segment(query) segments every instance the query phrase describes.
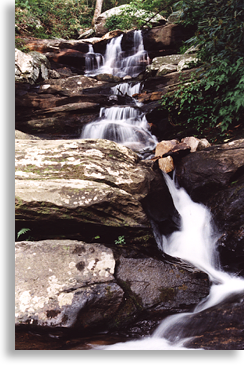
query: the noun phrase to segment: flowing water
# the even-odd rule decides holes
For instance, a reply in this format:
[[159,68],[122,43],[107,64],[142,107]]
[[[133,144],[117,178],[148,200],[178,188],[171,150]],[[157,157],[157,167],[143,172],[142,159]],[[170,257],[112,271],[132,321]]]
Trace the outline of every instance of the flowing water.
[[144,70],[146,65],[149,64],[149,59],[147,51],[146,52],[144,48],[142,35],[140,30],[134,32],[133,46],[129,53],[122,50],[122,43],[123,33],[118,37],[112,38],[107,45],[106,50],[104,56],[98,53],[94,53],[93,47],[90,43],[89,47],[89,51],[86,55],[86,70],[85,74],[88,76],[94,76],[100,74],[111,74],[122,78],[126,76],[136,77],[141,72]]
[[[106,350],[186,350],[184,343],[189,339],[184,337],[182,329],[191,316],[220,303],[228,296],[244,291],[244,280],[234,275],[228,274],[221,270],[215,245],[218,238],[218,234],[213,227],[211,215],[205,206],[193,202],[184,189],[177,187],[176,183],[166,174],[164,176],[175,206],[181,217],[181,225],[180,230],[175,232],[168,237],[160,237],[155,232],[155,236],[159,249],[171,256],[176,257],[188,262],[208,274],[211,283],[210,294],[196,306],[194,312],[173,315],[163,320],[152,336],[139,340],[118,343],[106,346],[94,346],[93,349]],[[85,127],[80,138],[105,138],[127,146],[140,153],[146,150],[152,151],[157,143],[157,138],[150,133],[146,118],[137,105],[133,107],[127,106],[116,106],[109,108],[101,108],[99,118]],[[95,54],[91,46],[87,58],[87,75],[95,75],[99,73],[109,73],[122,77],[128,75],[135,76],[141,69],[141,64],[145,65],[148,61],[147,53],[144,49],[141,33],[136,31],[134,35],[134,46],[130,55],[124,58],[124,53],[121,48],[122,35],[113,39],[108,43],[105,56]],[[130,96],[141,91],[141,84],[121,83],[110,90],[112,94],[126,94]]]
[[182,334],[189,317],[206,309],[218,304],[231,295],[244,292],[244,279],[224,272],[219,265],[217,252],[215,248],[215,243],[218,235],[213,228],[210,213],[206,207],[200,204],[193,202],[189,196],[183,188],[178,188],[175,183],[166,173],[164,176],[172,197],[175,206],[181,217],[181,229],[168,237],[157,238],[159,248],[171,256],[180,258],[194,265],[194,266],[207,273],[212,284],[210,290],[208,297],[203,300],[198,304],[193,312],[177,314],[170,316],[163,320],[152,336],[139,340],[128,341],[106,346],[95,347],[95,349],[106,350],[190,350],[183,346],[190,338],[184,338]]
[[100,138],[114,141],[128,147],[142,155],[149,153],[149,157],[156,146],[157,142],[156,137],[151,134],[148,128],[148,123],[144,114],[137,108],[128,106],[124,107],[119,106],[115,106],[110,108],[101,108],[99,118],[93,122],[86,125],[81,134],[81,138]]
[[[150,132],[148,123],[144,114],[139,109],[140,104],[133,99],[135,106],[114,106],[110,108],[101,108],[99,118],[84,127],[81,134],[81,139],[94,138],[100,138],[114,141],[130,148],[145,158],[150,157],[152,152],[156,146],[158,140]],[[105,55],[95,53],[91,44],[89,47],[89,51],[86,56],[86,75],[93,76],[103,73],[109,73],[121,77],[128,76],[136,77],[145,67],[149,62],[148,55],[144,48],[141,31],[134,31],[133,47],[126,57],[121,45],[123,35],[113,38],[107,45]],[[131,97],[135,94],[140,92],[142,88],[142,83],[123,82],[111,88],[112,95],[126,95]]]

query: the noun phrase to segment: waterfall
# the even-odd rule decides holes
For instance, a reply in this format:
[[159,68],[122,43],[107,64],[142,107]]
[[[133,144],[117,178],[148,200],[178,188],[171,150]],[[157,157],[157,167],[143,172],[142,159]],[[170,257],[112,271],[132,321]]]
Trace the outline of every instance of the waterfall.
[[107,346],[100,346],[99,349],[110,350],[190,350],[183,345],[190,339],[184,337],[184,327],[194,315],[204,310],[220,303],[226,298],[232,295],[240,293],[244,291],[244,279],[232,274],[228,274],[221,270],[215,245],[218,234],[213,227],[210,212],[206,207],[200,204],[193,202],[186,192],[183,188],[178,188],[173,180],[168,175],[164,174],[165,179],[173,200],[175,206],[181,217],[181,227],[180,231],[175,232],[168,237],[157,237],[158,247],[171,256],[180,258],[192,264],[201,270],[207,273],[212,284],[209,295],[197,305],[193,312],[176,314],[168,317],[163,320],[152,336],[139,340],[130,341]]
[[[181,217],[181,226],[179,230],[166,237],[160,236],[155,231],[155,239],[160,250],[173,257],[179,258],[193,265],[202,271],[208,274],[211,285],[209,295],[197,305],[193,312],[176,314],[165,318],[152,335],[141,340],[130,341],[107,346],[99,346],[93,348],[108,350],[186,350],[185,344],[189,338],[184,336],[184,328],[194,315],[206,309],[219,304],[227,297],[244,291],[244,279],[224,272],[221,268],[215,244],[218,238],[218,233],[214,228],[211,215],[208,209],[201,204],[193,202],[184,189],[180,187],[165,173],[164,177],[176,209]],[[133,107],[127,106],[114,106],[110,108],[101,108],[99,118],[84,127],[80,138],[105,138],[122,144],[138,152],[144,158],[143,152],[153,150],[157,143],[157,138],[150,133],[145,115],[140,110],[138,106]],[[87,75],[95,75],[99,73],[108,73],[122,77],[129,75],[135,77],[148,61],[147,53],[144,49],[141,32],[134,31],[134,45],[130,54],[126,56],[121,47],[122,35],[113,39],[108,43],[104,57],[95,54],[91,47],[88,52]],[[141,84],[121,83],[111,89],[111,93],[130,96],[141,91]]]
[[104,56],[98,53],[94,53],[92,45],[89,46],[89,51],[86,55],[86,70],[85,74],[88,76],[94,76],[105,73],[114,75],[122,78],[126,76],[137,77],[139,73],[143,71],[148,63],[149,65],[149,59],[147,51],[145,51],[143,43],[143,38],[140,30],[135,30],[133,37],[133,46],[128,55],[122,50],[121,41],[122,43],[123,34],[118,37],[113,38],[108,42]]
[[89,49],[87,55],[86,53],[85,62],[86,70],[87,70],[85,74],[88,76],[93,74],[94,72],[95,74],[95,70],[100,69],[100,68],[104,63],[104,57],[99,53],[94,53],[94,50],[92,44],[89,44]]
[[133,95],[141,92],[142,86],[140,82],[135,84],[125,82],[123,83],[117,84],[117,85],[111,88],[111,92],[116,95],[123,95],[123,96],[127,95],[132,97]]
[[101,108],[99,118],[93,122],[86,125],[82,132],[81,137],[82,139],[91,138],[99,138],[111,140],[124,145],[136,151],[140,154],[144,154],[151,151],[156,147],[157,141],[156,137],[152,135],[148,129],[148,123],[143,113],[137,108],[127,106],[125,107],[114,106],[110,108]]
[[[98,139],[98,138],[111,140],[124,145],[135,151],[143,158],[149,158],[156,146],[158,140],[150,132],[148,123],[145,115],[137,108],[142,105],[134,99],[131,99],[137,107],[123,106],[116,106],[109,108],[101,108],[99,118],[85,126],[82,131],[81,136],[82,139],[93,138]],[[122,77],[129,75],[135,77],[142,71],[149,62],[148,55],[144,48],[142,34],[140,30],[133,31],[133,46],[128,55],[122,49],[121,45],[123,34],[110,40],[106,47],[106,51],[104,56],[95,53],[91,44],[89,46],[89,51],[86,56],[86,75],[90,76],[94,76],[101,73],[107,73]],[[115,95],[126,95],[131,97],[135,94],[140,92],[142,88],[142,83],[123,82],[111,88],[111,93]]]

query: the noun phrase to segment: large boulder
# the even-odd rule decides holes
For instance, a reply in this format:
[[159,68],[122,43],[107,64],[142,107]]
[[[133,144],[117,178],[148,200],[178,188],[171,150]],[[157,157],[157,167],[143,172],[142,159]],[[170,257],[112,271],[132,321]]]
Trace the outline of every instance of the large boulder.
[[178,336],[182,336],[189,339],[185,344],[186,347],[194,349],[217,350],[244,350],[243,339],[243,330],[244,322],[243,318],[244,302],[244,296],[242,294],[227,298],[224,302],[200,312],[193,314],[179,322],[171,328],[171,334],[177,334]]
[[227,187],[239,177],[243,173],[244,155],[244,140],[242,139],[220,145],[209,147],[201,151],[198,151],[189,155],[182,159],[176,167],[176,174],[180,185],[184,187],[193,199],[193,200],[205,203],[211,197],[220,190],[222,190]]
[[143,39],[145,48],[148,52],[151,59],[156,58],[154,57],[169,55],[177,53],[182,43],[182,41],[186,40],[191,37],[184,28],[178,24],[166,23],[166,25],[158,26],[151,29],[145,30],[143,32]]
[[168,263],[150,258],[126,258],[120,255],[118,266],[116,272],[116,278],[118,282],[127,294],[133,298],[136,305],[140,311],[144,311],[162,316],[167,314],[186,311],[192,309],[200,300],[208,295],[209,291],[209,283],[207,274],[196,270],[191,271],[184,268],[178,264]]
[[40,53],[36,52],[31,52],[27,54],[15,48],[15,80],[21,82],[26,82],[31,84],[35,84],[39,80],[45,80],[49,78],[49,74],[50,64],[46,56]]
[[62,241],[48,240],[47,241],[29,242],[24,241],[16,243],[15,262],[15,285],[16,289],[15,298],[15,325],[29,325],[47,327],[78,327],[80,332],[103,325],[109,325],[122,302],[124,293],[122,289],[114,281],[115,261],[111,249],[99,244],[86,244],[82,242],[66,240]]
[[157,75],[155,76],[162,76],[162,75],[176,71],[181,71],[186,68],[189,68],[189,63],[192,62],[197,62],[197,57],[196,59],[195,55],[189,56],[189,54],[173,54],[173,55],[157,57],[153,58],[152,62],[151,64],[147,66],[146,71],[148,73],[152,73]]
[[117,330],[125,328],[143,316],[158,318],[163,318],[171,313],[185,312],[195,306],[209,291],[209,283],[207,275],[190,267],[186,269],[180,264],[165,262],[147,257],[139,259],[127,258],[120,254],[116,260],[111,249],[101,244],[87,244],[81,241],[61,240],[46,240],[36,242],[26,241],[16,242],[15,249],[15,322],[18,327],[28,326],[36,330],[45,328],[55,333],[56,328],[63,333],[68,329],[70,333],[78,333],[84,335],[101,330]]
[[90,242],[94,237],[98,236],[112,242],[120,235],[129,235],[131,241],[142,239],[145,244],[152,239],[151,226],[141,203],[148,199],[147,206],[153,204],[154,199],[150,199],[150,195],[153,191],[156,199],[161,202],[161,220],[167,221],[174,212],[172,200],[162,177],[158,171],[154,171],[150,163],[140,161],[136,153],[127,148],[106,140],[80,140],[67,141],[61,140],[16,140],[16,214],[17,228],[27,227],[31,228],[35,237],[43,238],[58,237],[63,234]]
[[215,220],[218,225],[219,230],[221,234],[217,244],[221,259],[221,263],[225,270],[244,276],[244,176],[242,173],[242,176],[238,177],[227,187],[214,195],[208,202]]

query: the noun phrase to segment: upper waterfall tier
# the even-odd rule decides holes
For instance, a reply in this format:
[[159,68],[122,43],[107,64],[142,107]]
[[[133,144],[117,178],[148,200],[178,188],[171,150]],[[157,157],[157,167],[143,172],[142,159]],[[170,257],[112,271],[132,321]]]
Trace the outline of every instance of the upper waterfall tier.
[[104,56],[99,53],[95,53],[91,44],[89,47],[89,51],[86,55],[86,70],[85,74],[88,76],[93,76],[104,73],[111,74],[122,78],[123,77],[128,75],[132,77],[137,77],[145,68],[148,63],[149,65],[149,59],[147,51],[146,52],[144,48],[142,35],[140,30],[135,30],[133,38],[133,46],[127,55],[122,49],[121,42],[122,42],[123,34],[118,37],[114,38],[107,44],[105,54]]

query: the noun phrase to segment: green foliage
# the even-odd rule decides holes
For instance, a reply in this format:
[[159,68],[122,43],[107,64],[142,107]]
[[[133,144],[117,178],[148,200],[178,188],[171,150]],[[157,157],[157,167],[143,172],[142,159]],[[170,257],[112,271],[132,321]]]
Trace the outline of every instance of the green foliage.
[[199,0],[195,1],[191,0],[183,0],[183,8],[182,23],[186,25],[191,24],[197,25],[197,28],[195,36],[191,41],[198,43],[200,50],[199,55],[203,61],[212,62],[212,57],[214,56],[236,62],[237,59],[244,56],[244,50],[243,46],[244,42],[244,0],[215,0],[210,2],[209,0]]
[[[150,20],[155,16],[159,14],[164,16],[168,16],[172,11],[172,7],[175,1],[173,0],[166,0],[163,2],[160,0],[132,0],[121,12],[119,15],[113,15],[106,20],[106,26],[110,31],[117,29],[126,30],[131,29],[134,27],[140,29],[145,26],[151,27]],[[176,4],[179,6],[179,3]],[[178,9],[176,6],[176,10]]]
[[126,244],[125,237],[123,236],[118,236],[118,239],[113,242],[117,245],[122,245]]
[[121,14],[119,15],[113,15],[110,17],[106,19],[106,26],[109,30],[110,31],[118,29],[123,30],[131,29],[135,23],[133,23],[133,19],[129,17],[125,14]]
[[215,0],[210,2],[206,0],[183,0],[183,14],[182,21],[184,25],[196,25],[196,35],[190,40],[189,44],[197,44],[199,48],[198,57],[203,63],[202,71],[189,83],[181,85],[176,92],[163,96],[161,103],[164,110],[167,111],[170,122],[174,124],[189,127],[195,129],[198,134],[203,134],[210,128],[218,128],[220,134],[224,135],[230,126],[235,124],[243,119],[244,107],[244,29],[244,0]]
[[78,37],[78,29],[84,29],[90,26],[94,10],[92,6],[87,5],[89,1],[83,0],[51,0],[53,1],[45,0],[16,0],[15,21],[17,26],[16,31],[18,33],[24,32],[38,38],[62,37],[68,39]]
[[17,235],[17,239],[19,239],[20,236],[23,235],[29,231],[31,230],[28,228],[23,228],[19,231],[18,231]]

